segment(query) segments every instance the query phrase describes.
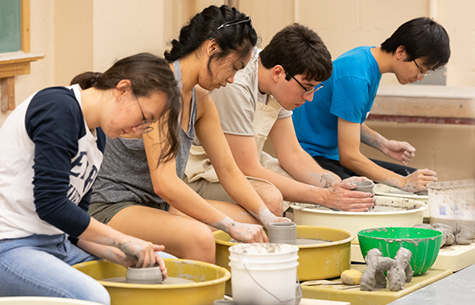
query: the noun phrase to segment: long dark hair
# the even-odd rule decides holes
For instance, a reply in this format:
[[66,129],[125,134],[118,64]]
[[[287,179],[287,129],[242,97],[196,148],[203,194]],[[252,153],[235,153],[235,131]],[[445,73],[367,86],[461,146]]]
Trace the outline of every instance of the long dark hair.
[[175,39],[171,41],[172,49],[163,54],[168,61],[172,62],[189,54],[198,49],[204,41],[211,39],[215,39],[222,50],[212,55],[208,62],[208,71],[209,69],[211,60],[215,59],[224,58],[232,52],[237,52],[241,58],[245,57],[257,43],[258,38],[255,30],[252,26],[250,18],[236,9],[225,5],[218,7],[213,5],[206,8],[201,12],[195,15],[186,26],[181,29],[178,40]]
[[179,148],[179,132],[178,117],[181,110],[181,93],[178,87],[173,73],[166,60],[149,53],[140,53],[122,59],[114,63],[113,66],[103,73],[93,72],[86,72],[78,75],[72,79],[71,84],[79,84],[82,89],[95,88],[101,90],[106,90],[115,88],[120,81],[126,79],[131,81],[132,91],[135,96],[150,96],[153,92],[158,91],[165,93],[167,97],[167,101],[159,119],[159,134],[162,139],[162,128],[166,123],[168,131],[162,143],[164,148],[161,152],[158,163],[168,161],[175,157]]

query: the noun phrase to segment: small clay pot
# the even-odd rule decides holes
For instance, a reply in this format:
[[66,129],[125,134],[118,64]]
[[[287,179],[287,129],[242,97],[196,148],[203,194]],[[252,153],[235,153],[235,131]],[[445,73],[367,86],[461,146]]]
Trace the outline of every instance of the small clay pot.
[[269,240],[272,244],[273,243],[296,244],[297,234],[297,227],[296,223],[290,222],[275,222],[273,223],[269,223],[267,227],[268,234]]
[[149,284],[161,284],[163,279],[163,275],[159,266],[154,267],[144,268],[138,268],[128,267],[126,277],[126,283]]
[[352,183],[356,185],[355,189],[353,189],[354,191],[367,192],[372,192],[374,185],[374,184],[372,181],[368,180],[358,180],[356,181],[352,181]]

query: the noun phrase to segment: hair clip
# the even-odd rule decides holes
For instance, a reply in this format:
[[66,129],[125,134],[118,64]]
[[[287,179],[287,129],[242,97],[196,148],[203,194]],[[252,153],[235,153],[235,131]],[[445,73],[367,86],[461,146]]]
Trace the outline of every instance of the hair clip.
[[249,22],[251,27],[252,25],[252,24],[250,16],[249,16],[242,19],[237,20],[229,22],[226,22],[220,25],[217,29],[219,30],[223,28],[223,27],[227,27],[235,25],[242,23],[246,23]]

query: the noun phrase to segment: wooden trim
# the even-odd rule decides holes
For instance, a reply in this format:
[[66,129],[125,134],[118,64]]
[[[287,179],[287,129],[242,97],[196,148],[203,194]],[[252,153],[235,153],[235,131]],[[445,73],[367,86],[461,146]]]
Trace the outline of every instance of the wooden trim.
[[15,109],[15,81],[14,77],[18,75],[30,74],[30,62],[40,60],[45,56],[41,54],[30,54],[30,0],[21,0],[21,52],[12,53],[0,54],[0,88],[1,92],[0,99],[1,111],[4,112]]
[[22,0],[21,3],[21,50],[25,53],[29,53],[30,51],[30,0]]
[[21,52],[16,53],[3,56],[0,55],[0,78],[4,78],[9,77],[26,74],[30,74],[30,62],[39,60],[45,56],[42,54],[25,54]]
[[0,78],[0,88],[1,92],[0,99],[1,108],[2,112],[4,112],[15,109],[15,102],[14,98],[15,94],[14,77],[9,77],[7,78]]

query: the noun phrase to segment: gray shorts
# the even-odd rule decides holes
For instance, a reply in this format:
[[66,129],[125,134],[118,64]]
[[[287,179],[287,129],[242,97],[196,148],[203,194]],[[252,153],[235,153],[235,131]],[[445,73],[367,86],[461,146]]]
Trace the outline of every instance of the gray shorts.
[[88,214],[95,218],[97,220],[105,224],[106,224],[119,212],[125,208],[132,206],[141,206],[159,209],[161,210],[168,211],[169,207],[168,203],[164,202],[160,203],[155,203],[141,204],[134,202],[121,202],[113,203],[95,202],[90,204]]
[[199,179],[193,182],[189,182],[185,174],[182,180],[186,183],[186,184],[203,198],[209,200],[224,201],[222,202],[236,203],[227,193],[219,182],[213,183],[208,181],[204,179]]

